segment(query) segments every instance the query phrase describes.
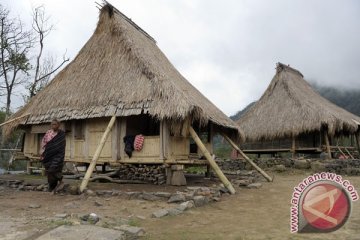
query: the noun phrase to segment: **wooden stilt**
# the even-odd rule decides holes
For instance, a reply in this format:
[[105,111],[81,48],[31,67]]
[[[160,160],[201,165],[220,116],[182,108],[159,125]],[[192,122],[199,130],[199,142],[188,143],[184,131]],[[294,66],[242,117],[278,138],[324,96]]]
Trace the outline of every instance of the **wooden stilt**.
[[358,152],[359,158],[360,156],[360,131],[359,131],[355,134],[355,138]]
[[332,159],[331,152],[330,144],[329,139],[328,133],[327,129],[324,133],[325,142],[326,146],[326,149],[328,156],[329,159]]
[[96,165],[96,163],[100,155],[105,143],[108,136],[115,122],[116,118],[115,114],[111,119],[108,125],[94,154],[89,167],[80,186],[80,192],[83,192],[87,186],[88,183],[94,169]]
[[206,178],[210,178],[211,176],[211,172],[210,165],[206,165],[206,169],[205,176]]
[[172,165],[171,168],[172,172],[171,181],[171,185],[176,186],[186,186],[187,184],[186,179],[184,173],[184,165]]
[[238,151],[241,156],[248,162],[261,174],[262,174],[267,181],[272,182],[273,180],[268,174],[259,167],[243,152],[228,136],[224,135],[223,136],[236,151]]
[[223,173],[212,157],[209,152],[196,133],[194,129],[190,126],[189,125],[189,130],[190,134],[195,142],[202,152],[217,175],[227,189],[228,189],[231,194],[235,194],[236,191],[235,190],[232,185]]
[[295,158],[296,150],[296,140],[294,134],[292,137],[292,150],[291,148],[292,154],[292,158],[294,159]]
[[30,160],[28,160],[27,163],[27,174],[31,175],[32,173],[32,165]]
[[102,165],[102,173],[106,173],[106,163],[105,163],[103,164]]

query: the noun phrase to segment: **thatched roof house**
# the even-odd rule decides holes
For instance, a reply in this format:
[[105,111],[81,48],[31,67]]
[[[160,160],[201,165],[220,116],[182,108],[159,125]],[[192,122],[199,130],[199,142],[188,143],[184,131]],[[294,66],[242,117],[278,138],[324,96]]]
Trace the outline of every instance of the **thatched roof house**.
[[[141,157],[153,157],[147,162],[155,162],[159,161],[159,155],[171,162],[176,161],[181,154],[182,159],[189,155],[189,134],[184,130],[189,123],[200,130],[206,130],[209,134],[217,131],[225,133],[235,138],[241,138],[242,135],[237,125],[213,104],[181,75],[157,46],[153,38],[133,22],[110,4],[105,4],[100,11],[99,19],[95,32],[73,60],[62,71],[57,74],[51,82],[22,108],[12,116],[4,127],[4,132],[9,133],[16,127],[21,127],[26,130],[25,145],[25,156],[36,156],[37,141],[39,137],[34,135],[43,133],[51,120],[55,118],[63,122],[68,134],[67,160],[80,161],[88,161],[91,157],[99,137],[94,133],[102,131],[113,114],[117,116],[117,127],[113,128],[112,138],[105,150],[104,162],[108,158],[117,162],[124,161],[122,137],[128,134],[141,134],[155,137],[152,142],[147,145],[153,153],[145,154]],[[181,141],[180,137],[183,137],[184,145],[183,149],[178,148]],[[155,149],[150,144],[155,144]]]
[[359,117],[337,106],[321,96],[305,81],[302,73],[295,69],[278,62],[276,69],[276,73],[270,84],[258,102],[236,122],[244,132],[246,136],[246,141],[262,141],[293,137],[309,133],[326,131],[329,136],[355,134],[359,129],[358,123],[360,119]]
[[61,120],[82,119],[112,116],[115,110],[117,116],[126,116],[147,113],[160,120],[165,119],[183,120],[191,115],[195,119],[205,122],[210,121],[219,126],[238,134],[238,127],[179,73],[157,46],[153,38],[151,37],[133,22],[108,3],[101,10],[98,24],[94,33],[72,62],[57,75],[46,88],[37,95],[22,109],[13,115],[12,119],[29,113],[19,124],[27,125],[48,122],[55,118]]

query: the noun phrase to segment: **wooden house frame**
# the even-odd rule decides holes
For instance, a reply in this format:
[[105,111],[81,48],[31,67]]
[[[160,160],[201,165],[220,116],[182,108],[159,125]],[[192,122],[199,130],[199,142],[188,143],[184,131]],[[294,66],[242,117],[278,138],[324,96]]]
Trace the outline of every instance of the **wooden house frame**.
[[[171,132],[170,125],[167,120],[158,121],[154,121],[157,129],[154,131],[147,132],[143,129],[136,129],[137,126],[143,127],[151,118],[149,115],[141,115],[122,117],[117,117],[114,125],[106,141],[103,149],[97,161],[99,164],[104,163],[112,165],[123,164],[127,163],[132,164],[140,163],[145,164],[207,164],[201,151],[196,146],[191,153],[192,148],[190,133],[180,134],[175,134]],[[106,128],[110,119],[107,117],[90,119],[65,121],[61,123],[61,128],[65,130],[66,134],[66,148],[65,161],[82,163],[89,163],[93,156],[100,139]],[[24,140],[23,153],[25,157],[34,160],[39,159],[40,144],[42,137],[49,128],[51,126],[47,123],[28,126],[24,127],[25,133]],[[144,135],[144,142],[142,151],[134,151],[131,158],[127,156],[124,150],[125,145],[123,138],[127,135],[135,135],[140,134]],[[212,137],[215,133],[213,125],[210,121],[201,131],[197,130],[198,135],[206,135],[206,139],[203,139],[204,144],[209,152],[213,155],[212,142]],[[189,124],[186,128],[190,126],[188,121],[184,121],[183,125]],[[141,120],[138,123],[136,119]],[[194,129],[200,129],[199,127]]]

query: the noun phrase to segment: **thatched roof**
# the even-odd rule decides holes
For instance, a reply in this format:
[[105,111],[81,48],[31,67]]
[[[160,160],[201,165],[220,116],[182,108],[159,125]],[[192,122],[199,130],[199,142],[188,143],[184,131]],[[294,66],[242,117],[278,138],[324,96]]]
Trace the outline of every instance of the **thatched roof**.
[[278,62],[275,75],[267,89],[257,103],[236,122],[244,132],[247,140],[257,141],[263,139],[267,140],[285,137],[313,131],[319,131],[322,127],[328,129],[329,134],[333,135],[341,133],[348,134],[355,133],[359,127],[354,120],[360,121],[359,117],[337,106],[321,96],[305,81],[302,74],[297,70]]
[[30,115],[15,124],[36,124],[48,122],[55,118],[61,120],[82,119],[112,116],[115,111],[117,116],[137,115],[147,113],[158,119],[172,119],[178,121],[183,120],[189,116],[193,119],[205,123],[210,121],[222,128],[229,130],[239,136],[240,132],[237,125],[215,106],[179,73],[157,46],[153,38],[110,4],[105,4],[101,9],[98,23],[95,32],[83,47],[73,61],[54,77],[54,79],[27,104],[11,118],[15,118],[26,114]]

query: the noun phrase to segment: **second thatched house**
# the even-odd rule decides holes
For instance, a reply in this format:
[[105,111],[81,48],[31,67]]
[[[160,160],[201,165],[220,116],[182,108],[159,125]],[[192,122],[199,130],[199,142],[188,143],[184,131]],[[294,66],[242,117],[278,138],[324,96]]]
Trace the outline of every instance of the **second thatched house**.
[[[255,153],[298,152],[309,153],[320,152],[325,145],[329,156],[333,150],[341,151],[347,154],[348,149],[354,149],[356,141],[359,148],[359,130],[360,118],[353,114],[335,105],[318,94],[304,79],[302,74],[297,70],[278,62],[276,69],[276,73],[270,84],[258,102],[251,107],[237,122],[240,127],[244,132],[246,137],[246,143],[242,145],[247,153]],[[347,149],[340,145],[338,139],[343,136],[349,136],[351,140]]]
[[[204,96],[179,73],[157,46],[154,39],[128,18],[110,4],[105,4],[100,11],[99,19],[95,32],[73,60],[41,91],[7,121],[3,129],[8,134],[17,126],[25,131],[23,154],[27,159],[39,159],[40,142],[50,123],[55,118],[61,121],[66,132],[66,161],[90,163],[111,118],[115,116],[116,120],[97,162],[114,164],[133,163],[156,164],[207,164],[205,160],[200,159],[203,154],[191,138],[190,128],[195,130],[211,155],[212,151],[212,137],[217,131],[237,140],[242,137],[239,127]],[[144,138],[142,151],[134,151],[131,157],[125,153],[124,137],[142,134]]]

